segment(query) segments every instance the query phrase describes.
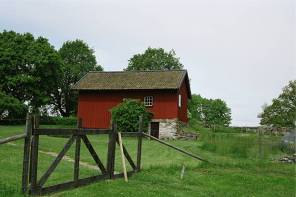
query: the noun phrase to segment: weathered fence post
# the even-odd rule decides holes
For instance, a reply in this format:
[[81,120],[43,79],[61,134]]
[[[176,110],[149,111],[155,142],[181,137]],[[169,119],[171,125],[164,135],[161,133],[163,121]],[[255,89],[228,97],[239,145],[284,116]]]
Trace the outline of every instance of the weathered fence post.
[[112,125],[112,129],[110,133],[109,134],[108,152],[107,161],[107,171],[109,175],[110,180],[111,179],[114,177],[114,173],[115,155],[116,138],[117,136],[117,125],[113,123]]
[[[77,135],[76,138],[75,156],[74,171],[74,180],[78,186],[79,173],[79,169],[80,155],[81,140],[81,136]],[[81,130],[82,126],[82,119],[80,118],[78,118],[77,125],[78,129]]]
[[[33,141],[34,135],[32,138],[33,131],[35,128],[39,128],[39,119],[40,121],[39,115],[37,118],[37,115],[31,115],[31,121],[30,119],[32,128],[31,137],[31,142],[30,147],[31,145],[30,158],[30,165],[29,172],[30,174],[29,179],[29,183],[31,183],[31,178],[32,178],[31,174],[32,170],[32,166],[33,150],[32,152],[33,147],[34,139]],[[39,142],[39,138],[38,136],[38,140]],[[38,150],[37,153],[38,155]]]
[[38,114],[39,115],[34,115],[34,128],[37,129],[39,128],[40,122],[40,115]]
[[143,127],[143,116],[140,116],[139,119],[139,131],[137,131],[141,134],[138,135],[138,141],[137,156],[137,171],[140,171],[141,169],[141,159],[142,147]]
[[32,136],[32,116],[28,113],[26,117],[26,121],[25,132],[26,136],[24,142],[24,147],[23,160],[23,164],[22,181],[22,192],[24,193],[27,191],[28,187],[29,170],[30,156],[31,134]]
[[126,167],[125,160],[125,156],[123,150],[123,146],[122,141],[121,132],[118,132],[118,138],[120,150],[122,162],[122,165],[123,171],[125,182],[128,182],[127,172]]
[[34,194],[38,194],[39,192],[39,188],[37,184],[37,178],[38,160],[38,153],[39,139],[39,135],[35,133],[35,129],[39,128],[39,116],[34,115],[33,122],[33,130],[32,134],[33,136],[32,140],[31,153],[30,171],[31,189],[31,193]]

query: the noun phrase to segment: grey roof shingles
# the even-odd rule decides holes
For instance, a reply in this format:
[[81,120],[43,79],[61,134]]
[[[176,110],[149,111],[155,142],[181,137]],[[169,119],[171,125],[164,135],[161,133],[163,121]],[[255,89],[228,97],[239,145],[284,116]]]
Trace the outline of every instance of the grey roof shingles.
[[[179,89],[182,82],[187,75],[188,79],[187,70],[170,70],[168,71],[131,71],[101,72],[93,71],[88,73],[77,82],[72,88],[74,90],[131,90],[131,89],[135,90],[146,89],[144,90],[157,89]],[[188,83],[189,86],[189,80]],[[189,89],[190,92],[190,86]]]

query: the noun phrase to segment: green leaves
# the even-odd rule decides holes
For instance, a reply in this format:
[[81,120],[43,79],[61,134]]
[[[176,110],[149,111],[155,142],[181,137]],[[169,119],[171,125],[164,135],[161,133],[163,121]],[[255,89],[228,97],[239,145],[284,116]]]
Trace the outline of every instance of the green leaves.
[[98,70],[102,71],[103,70],[101,66],[97,65],[96,58],[94,54],[94,50],[89,47],[86,43],[81,40],[77,40],[73,41],[69,41],[65,42],[61,48],[60,47],[59,53],[62,59],[63,63],[63,72],[66,73],[70,83],[74,83],[78,80],[89,71],[94,70]]
[[263,107],[263,111],[259,116],[261,119],[260,124],[275,127],[289,127],[293,128],[295,127],[296,117],[296,80],[292,81],[290,81],[288,85],[283,88],[283,92],[280,94],[278,98],[273,99],[272,104],[270,105],[266,105]]
[[[70,41],[65,42],[58,52],[49,43],[47,39],[42,37],[35,38],[31,33],[20,34],[12,31],[5,31],[0,33],[0,90],[3,94],[2,101],[9,101],[11,105],[0,105],[0,116],[4,114],[7,110],[11,111],[10,115],[17,114],[10,106],[18,104],[23,107],[32,109],[32,111],[39,111],[40,108],[51,104],[54,106],[54,110],[65,116],[75,113],[77,102],[77,94],[71,92],[71,86],[75,83],[85,74],[91,70],[102,70],[102,67],[97,64],[94,52],[87,44],[80,40]],[[16,110],[21,108],[16,107]]]
[[150,47],[142,54],[137,54],[132,57],[129,61],[128,67],[125,69],[126,71],[139,70],[176,70],[183,69],[183,65],[179,62],[179,58],[175,57],[175,55],[176,55],[174,50],[167,52],[164,49],[160,48],[150,48]]
[[23,116],[26,112],[26,106],[21,102],[19,100],[0,91],[0,119],[4,118],[5,117],[13,117],[15,118]]
[[67,117],[72,114],[76,113],[77,103],[77,94],[71,91],[71,86],[73,85],[88,72],[94,70],[99,71],[103,70],[101,66],[97,65],[96,58],[94,54],[94,50],[89,47],[86,43],[81,40],[77,40],[73,41],[69,41],[65,42],[58,52],[61,58],[62,63],[61,64],[61,71],[58,80],[58,84],[52,96],[52,103],[54,106],[55,111],[59,112],[63,116]]
[[27,103],[33,110],[38,108],[43,105],[47,104],[51,93],[52,93],[55,86],[57,74],[59,71],[60,60],[58,55],[53,46],[50,45],[47,39],[40,37],[36,39],[29,33],[21,34],[11,31],[5,31],[0,34],[0,82],[1,86],[0,89],[4,94],[14,98],[22,104]]
[[145,106],[141,103],[138,101],[131,99],[125,99],[122,103],[115,107],[111,109],[112,115],[112,119],[113,123],[116,119],[117,128],[119,132],[137,132],[139,127],[139,117],[141,116],[143,117],[143,121],[144,129],[147,130],[148,124],[150,121],[151,117],[151,113],[147,111]]
[[231,122],[231,112],[230,108],[228,108],[226,102],[220,99],[208,99],[204,98],[199,95],[192,95],[192,99],[189,101],[188,108],[192,118],[202,122],[206,127],[214,127],[218,125],[221,126],[228,126]]

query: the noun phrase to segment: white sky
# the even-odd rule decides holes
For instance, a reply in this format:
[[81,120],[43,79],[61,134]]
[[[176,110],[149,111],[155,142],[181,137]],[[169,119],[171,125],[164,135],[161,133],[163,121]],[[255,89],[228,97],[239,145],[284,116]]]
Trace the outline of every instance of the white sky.
[[190,75],[192,92],[208,98],[223,98],[232,109],[233,125],[257,125],[259,121],[257,115],[261,110],[261,106],[265,103],[270,103],[273,97],[277,97],[289,80],[296,79],[296,4],[294,0],[181,0],[177,1],[167,0],[133,0],[118,1],[112,0],[93,1],[87,0],[34,0],[0,0],[0,31],[5,29],[20,32],[29,32],[37,36],[45,36],[58,49],[64,41],[78,38],[87,42],[96,52],[98,63],[102,65],[106,71],[115,70],[121,70],[127,66],[129,58],[134,54],[143,52],[148,46],[165,48],[167,50],[174,49]]

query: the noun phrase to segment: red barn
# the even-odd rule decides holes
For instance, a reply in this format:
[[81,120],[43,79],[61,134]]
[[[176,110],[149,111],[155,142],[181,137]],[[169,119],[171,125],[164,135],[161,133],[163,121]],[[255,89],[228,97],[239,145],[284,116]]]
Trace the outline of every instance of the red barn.
[[171,71],[133,71],[111,72],[90,72],[88,73],[74,85],[72,89],[79,91],[78,110],[78,117],[82,119],[82,127],[87,128],[110,128],[111,115],[110,110],[115,106],[122,102],[124,98],[140,99],[153,115],[152,121],[150,125],[149,131],[152,135],[160,138],[173,137],[176,131],[177,121],[188,122],[187,111],[187,105],[188,101],[191,97],[190,87],[188,74],[186,70],[173,70]]

